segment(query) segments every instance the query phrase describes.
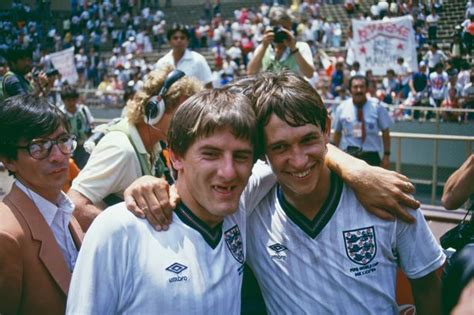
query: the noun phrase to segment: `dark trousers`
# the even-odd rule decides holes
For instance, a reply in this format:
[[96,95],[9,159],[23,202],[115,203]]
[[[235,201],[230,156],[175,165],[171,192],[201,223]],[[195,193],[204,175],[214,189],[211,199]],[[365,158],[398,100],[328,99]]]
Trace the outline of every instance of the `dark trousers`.
[[380,166],[381,162],[381,160],[378,152],[376,151],[368,151],[370,152],[361,151],[359,147],[348,146],[346,150],[347,153],[366,162],[370,165],[375,166]]

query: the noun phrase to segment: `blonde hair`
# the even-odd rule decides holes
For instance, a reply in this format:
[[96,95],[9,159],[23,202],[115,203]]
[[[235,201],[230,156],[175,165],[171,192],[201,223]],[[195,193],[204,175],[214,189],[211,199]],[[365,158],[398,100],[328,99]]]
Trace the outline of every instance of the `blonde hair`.
[[[128,101],[126,107],[127,117],[130,123],[136,124],[144,121],[145,111],[145,107],[151,97],[158,94],[167,76],[174,68],[171,66],[167,66],[150,72],[147,79],[144,83],[143,87],[135,94],[133,98]],[[171,86],[163,98],[166,105],[166,112],[169,113],[174,111],[180,103],[180,98],[185,97],[187,98],[202,90],[203,86],[196,78],[185,76],[171,85]]]

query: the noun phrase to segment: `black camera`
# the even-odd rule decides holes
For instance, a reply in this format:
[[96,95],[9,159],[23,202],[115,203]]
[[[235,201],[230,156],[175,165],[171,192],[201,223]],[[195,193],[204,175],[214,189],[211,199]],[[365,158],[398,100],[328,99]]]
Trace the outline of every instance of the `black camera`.
[[440,239],[441,246],[445,249],[452,248],[456,249],[456,251],[460,251],[463,247],[470,243],[474,243],[474,222],[473,217],[471,212],[471,217],[470,221],[463,221],[453,228],[445,233]]
[[59,75],[59,71],[56,69],[51,69],[49,70],[45,73],[47,77],[51,77],[57,75]]
[[275,26],[274,28],[273,26],[274,40],[272,40],[276,43],[281,43],[285,40],[288,39],[288,36],[283,27],[279,26]]

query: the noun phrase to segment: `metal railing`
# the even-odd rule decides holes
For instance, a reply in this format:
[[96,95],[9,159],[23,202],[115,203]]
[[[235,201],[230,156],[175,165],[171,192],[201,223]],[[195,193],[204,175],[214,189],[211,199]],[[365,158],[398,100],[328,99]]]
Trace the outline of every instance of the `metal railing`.
[[414,182],[417,183],[431,184],[431,204],[435,204],[436,195],[436,191],[438,184],[438,174],[439,152],[439,141],[443,140],[454,141],[465,141],[465,147],[466,159],[472,152],[472,144],[474,141],[474,136],[441,135],[431,134],[405,133],[401,132],[390,132],[391,139],[395,139],[397,146],[395,168],[397,172],[401,172],[401,165],[402,147],[401,143],[402,139],[419,139],[428,141],[432,140],[434,145],[433,152],[433,163],[432,170],[431,183],[424,180],[410,179]]

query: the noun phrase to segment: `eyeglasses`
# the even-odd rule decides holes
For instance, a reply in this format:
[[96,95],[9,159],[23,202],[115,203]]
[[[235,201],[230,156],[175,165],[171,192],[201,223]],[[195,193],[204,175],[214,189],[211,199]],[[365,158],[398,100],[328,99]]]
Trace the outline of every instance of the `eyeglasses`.
[[41,160],[47,158],[51,152],[54,145],[56,144],[61,152],[65,155],[71,154],[75,149],[77,145],[76,137],[73,135],[63,135],[55,139],[42,139],[32,140],[28,145],[24,146],[17,146],[17,148],[26,149],[31,157],[37,160]]

